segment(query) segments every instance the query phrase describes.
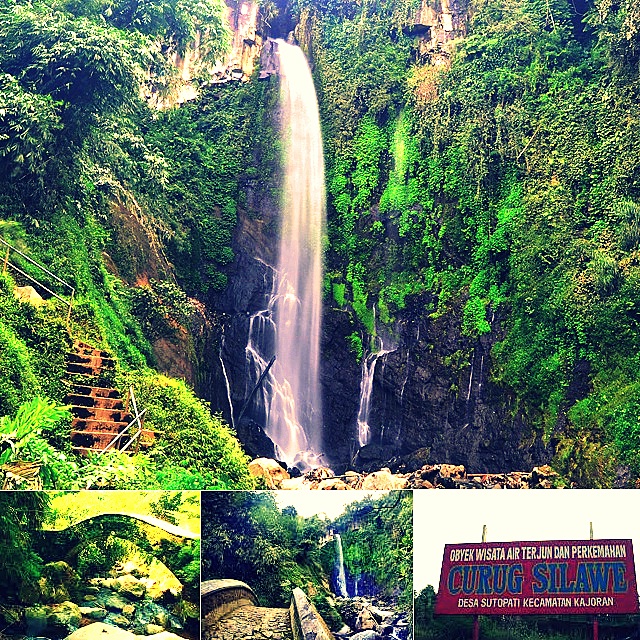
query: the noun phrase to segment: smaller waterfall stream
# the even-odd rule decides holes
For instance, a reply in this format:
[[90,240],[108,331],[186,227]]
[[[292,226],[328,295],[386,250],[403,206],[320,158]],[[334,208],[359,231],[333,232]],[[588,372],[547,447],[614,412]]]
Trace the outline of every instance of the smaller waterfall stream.
[[230,411],[230,419],[232,428],[235,430],[235,426],[234,411],[232,400],[230,383],[225,364],[222,355],[222,348],[220,349],[219,358],[223,374],[225,380],[225,384],[227,393],[227,397]]
[[336,555],[337,581],[338,595],[347,598],[348,594],[346,583],[346,576],[344,564],[343,548],[340,534],[336,533],[335,535],[337,556]]
[[360,447],[367,445],[371,440],[371,429],[369,423],[374,378],[377,361],[382,357],[395,350],[395,348],[385,349],[382,341],[380,338],[380,349],[367,355],[363,360],[362,365],[362,373],[360,389],[360,397],[358,414],[357,418],[358,434],[358,442]]

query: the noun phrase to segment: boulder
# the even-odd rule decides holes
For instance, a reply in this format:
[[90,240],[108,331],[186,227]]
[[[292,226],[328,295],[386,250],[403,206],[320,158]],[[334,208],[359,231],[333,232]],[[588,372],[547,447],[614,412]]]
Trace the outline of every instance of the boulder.
[[321,490],[349,490],[352,488],[339,478],[330,478],[320,482],[317,488]]
[[173,599],[179,597],[182,592],[183,586],[171,571],[162,563],[155,558],[149,563],[148,576],[140,581],[146,586],[147,594],[152,600],[156,601],[167,596]]
[[407,487],[408,483],[407,479],[402,477],[393,475],[388,468],[384,468],[379,471],[374,472],[366,476],[363,481],[361,487],[362,490],[388,490],[403,489]]
[[131,603],[128,602],[118,594],[111,594],[104,600],[104,605],[107,609],[111,611],[122,612],[125,606]]
[[62,603],[52,605],[48,607],[48,626],[57,629],[63,629],[71,631],[79,626],[82,618],[79,606],[72,602],[67,601]]
[[116,578],[115,590],[119,593],[127,597],[135,599],[139,599],[143,598],[146,592],[146,586],[137,578],[130,574],[127,574]]
[[456,478],[461,479],[465,478],[466,474],[465,467],[461,465],[441,464],[436,466],[440,467],[439,468],[439,474],[441,478]]
[[163,631],[149,635],[136,635],[129,631],[101,622],[94,622],[94,623],[81,628],[65,638],[65,640],[185,640],[174,633],[167,631]]
[[145,630],[148,635],[152,635],[161,633],[165,631],[164,627],[159,625],[150,623],[151,624],[147,624]]
[[549,465],[541,465],[543,466],[534,467],[531,474],[531,486],[543,488],[553,488],[553,481],[559,477],[559,474],[552,469]]
[[45,301],[35,289],[33,286],[28,285],[21,287],[18,286],[14,287],[14,295],[20,302],[27,303],[37,307],[44,305]]
[[366,630],[355,634],[351,636],[349,640],[383,640],[382,636],[374,630]]
[[378,624],[376,620],[369,609],[365,608],[359,614],[356,621],[355,628],[358,631],[375,630]]
[[84,606],[80,606],[79,609],[82,616],[89,619],[94,620],[100,621],[104,619],[107,615],[106,609],[100,607]]
[[283,480],[289,480],[291,475],[275,460],[267,458],[259,458],[250,462],[248,467],[251,474],[256,477],[260,478],[264,478],[266,485],[268,489],[279,489]]
[[319,483],[324,480],[331,478],[335,476],[334,472],[330,469],[326,467],[318,467],[310,470],[304,474],[304,477],[307,482],[314,483]]
[[98,578],[92,578],[88,581],[90,586],[93,587],[111,589],[116,589],[117,581],[113,578],[102,578],[96,577]]
[[79,629],[67,636],[64,640],[135,640],[136,636],[130,632],[111,625],[105,624],[101,622],[95,622]]
[[108,621],[109,622],[119,627],[124,628],[128,628],[130,625],[130,620],[126,616],[118,614],[120,615],[113,615],[109,616]]
[[38,582],[39,588],[43,602],[48,603],[60,603],[74,599],[78,592],[81,581],[80,577],[77,573],[67,562],[61,561],[47,563],[43,568],[42,575]]
[[305,489],[309,488],[305,485],[305,481],[304,477],[299,477],[281,481],[279,489],[284,490],[294,490]]
[[354,489],[358,487],[363,477],[358,473],[353,471],[347,471],[344,475],[344,482]]
[[157,625],[158,625],[164,629],[168,627],[170,623],[168,613],[165,611],[160,611],[154,616],[152,622]]
[[123,564],[117,568],[117,574],[123,575],[130,574],[138,578],[144,575],[144,570],[138,563],[131,559],[129,559]]
[[394,613],[393,611],[383,610],[372,605],[368,608],[370,612],[378,622],[383,622],[387,620],[392,617],[393,617]]

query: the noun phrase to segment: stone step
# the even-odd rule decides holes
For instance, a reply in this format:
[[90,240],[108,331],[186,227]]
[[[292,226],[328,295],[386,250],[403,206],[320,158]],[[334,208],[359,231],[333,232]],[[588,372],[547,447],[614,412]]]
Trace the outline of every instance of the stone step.
[[[117,434],[109,433],[90,432],[82,431],[72,431],[71,436],[71,443],[73,448],[79,447],[83,448],[92,449],[96,452],[102,450],[109,445]],[[129,440],[129,436],[123,435],[121,439],[121,445],[117,444],[112,446],[116,449],[123,445]]]
[[117,399],[121,400],[120,391],[114,388],[84,385],[82,384],[72,383],[72,386],[77,395],[95,398],[104,398]]
[[73,344],[74,353],[78,354],[87,355],[93,355],[100,356],[106,358],[111,358],[111,354],[108,352],[95,347],[85,342],[79,340],[75,340]]
[[115,434],[120,432],[128,426],[129,422],[121,422],[85,419],[81,418],[74,418],[71,425],[72,431],[82,431],[110,433]]
[[104,367],[99,364],[94,364],[76,363],[68,362],[66,372],[69,375],[89,375],[93,377],[96,377],[108,372],[110,373],[116,370],[111,367]]
[[119,423],[123,422],[128,424],[132,422],[134,418],[130,412],[116,409],[86,406],[72,406],[72,413],[76,419],[92,419],[98,421],[114,422]]
[[67,362],[75,364],[85,364],[93,367],[114,368],[116,363],[115,359],[109,357],[105,357],[101,355],[95,355],[93,354],[89,355],[74,353],[67,353]]
[[[80,449],[84,449],[96,453],[102,450],[110,444],[117,434],[117,433],[75,430],[71,432],[71,442],[73,450]],[[146,449],[153,445],[155,438],[155,432],[143,429],[141,435],[138,439],[141,449]],[[133,429],[131,433],[123,434],[120,439],[112,448],[117,449],[126,444],[134,434]]]
[[79,407],[103,409],[108,409],[124,411],[124,403],[122,399],[118,397],[106,397],[77,394],[68,394],[64,400],[65,403],[70,405],[74,408]]

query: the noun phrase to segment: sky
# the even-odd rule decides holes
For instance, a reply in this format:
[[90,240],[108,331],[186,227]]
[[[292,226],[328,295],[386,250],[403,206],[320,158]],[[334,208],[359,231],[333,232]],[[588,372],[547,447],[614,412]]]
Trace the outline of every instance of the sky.
[[300,490],[298,491],[275,491],[276,502],[281,510],[286,506],[294,506],[299,515],[306,518],[315,515],[326,515],[328,519],[332,520],[344,513],[345,505],[362,500],[368,496],[378,497],[389,492],[379,491],[312,491]]
[[487,525],[486,542],[552,540],[588,540],[590,536],[590,521],[593,525],[594,539],[616,538],[633,540],[634,554],[640,556],[640,491],[630,490],[425,490],[414,492],[414,591],[420,591],[430,583],[437,590],[445,543],[481,542],[483,525]]

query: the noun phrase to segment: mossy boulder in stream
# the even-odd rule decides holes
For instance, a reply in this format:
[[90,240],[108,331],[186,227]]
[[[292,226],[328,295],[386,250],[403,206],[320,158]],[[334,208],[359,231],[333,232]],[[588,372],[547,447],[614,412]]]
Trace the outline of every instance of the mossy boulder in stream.
[[82,615],[78,606],[72,602],[68,601],[62,603],[50,605],[39,605],[25,609],[25,622],[27,634],[31,636],[45,635],[55,637],[60,637],[67,633],[72,631],[80,626]]
[[74,600],[78,594],[81,579],[77,572],[65,561],[57,561],[46,564],[43,568],[42,575],[38,582],[41,595],[41,601],[47,603],[62,603],[70,600]]
[[115,589],[123,595],[131,598],[140,599],[144,597],[147,591],[145,584],[131,574],[126,574],[116,578]]

